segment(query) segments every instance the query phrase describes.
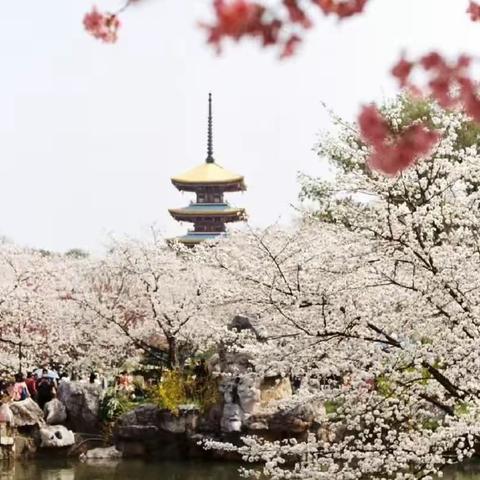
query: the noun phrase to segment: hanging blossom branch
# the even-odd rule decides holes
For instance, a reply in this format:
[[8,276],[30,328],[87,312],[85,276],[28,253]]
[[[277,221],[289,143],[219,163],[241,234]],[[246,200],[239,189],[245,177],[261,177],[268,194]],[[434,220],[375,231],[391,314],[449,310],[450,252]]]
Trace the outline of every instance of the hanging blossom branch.
[[[229,38],[238,41],[245,38],[253,38],[258,39],[263,47],[279,45],[282,58],[294,54],[297,46],[302,40],[302,33],[313,26],[313,21],[307,13],[307,7],[312,4],[320,9],[324,15],[334,15],[341,19],[347,18],[362,13],[368,0],[282,0],[278,8],[269,8],[260,1],[248,0],[213,0],[214,20],[210,23],[201,22],[199,26],[207,31],[207,41],[220,53],[224,39]],[[108,43],[113,43],[117,41],[120,24],[119,15],[130,6],[139,0],[129,0],[122,8],[114,13],[102,13],[95,7],[85,16],[83,21],[85,29],[96,38]]]
[[[302,0],[283,0],[280,8],[274,9],[266,7],[259,2],[244,0],[213,0],[215,19],[211,24],[202,23],[201,26],[206,29],[208,36],[208,43],[212,44],[220,53],[224,39],[230,38],[236,41],[248,37],[258,38],[263,46],[279,45],[281,49],[281,58],[293,55],[298,45],[302,40],[302,33],[313,26],[313,21],[307,13],[306,2]],[[317,7],[326,15],[333,14],[342,19],[362,13],[368,0],[310,0],[310,3]]]
[[84,16],[83,23],[85,29],[94,37],[106,43],[115,43],[118,39],[118,31],[121,25],[121,23],[118,17],[123,12],[133,3],[139,0],[127,0],[123,6],[114,13],[108,12],[100,12],[95,5],[93,6],[91,11]]
[[[471,57],[464,55],[459,56],[454,62],[449,62],[435,51],[416,60],[410,61],[402,57],[392,70],[392,74],[398,81],[401,87],[407,88],[414,92],[419,92],[432,97],[444,108],[451,108],[460,107],[476,121],[480,121],[480,100],[477,94],[477,88],[469,72],[472,61]],[[427,84],[421,86],[414,84],[411,80],[411,76],[414,69],[422,70],[428,77]]]
[[[416,97],[422,96],[435,99],[441,107],[448,109],[461,109],[475,121],[480,123],[480,98],[478,94],[478,86],[471,76],[470,69],[473,59],[466,55],[460,55],[455,61],[449,61],[437,52],[432,52],[417,59],[408,59],[403,55],[393,68],[391,72],[401,88],[407,89]],[[371,152],[368,161],[369,166],[373,169],[389,175],[395,175],[414,164],[420,157],[428,154],[440,136],[428,126],[417,123],[408,127],[401,133],[394,135],[386,120],[375,106],[371,105],[363,108],[360,113],[358,119],[359,128],[364,141],[370,146]],[[471,1],[467,11],[472,21],[480,22],[480,4]],[[412,75],[418,71],[428,78],[424,84],[415,83],[412,79]]]
[[359,116],[358,121],[362,137],[371,146],[371,153],[368,160],[370,168],[389,175],[394,175],[409,167],[420,157],[429,153],[440,137],[438,133],[430,130],[422,124],[414,124],[409,126],[400,133],[394,133],[376,106],[372,105],[363,108]]
[[[464,111],[473,121],[480,122],[480,98],[477,92],[478,88],[470,73],[472,58],[463,54],[454,61],[450,62],[435,51],[414,60],[409,60],[403,55],[390,72],[398,82],[400,87],[407,89],[414,97],[426,97],[435,99],[441,107],[448,109],[458,109]],[[394,134],[386,120],[375,106],[371,105],[363,108],[358,118],[358,123],[363,140],[370,146],[371,153],[367,162],[371,168],[390,175],[395,175],[414,164],[417,159],[429,153],[439,138],[438,134],[427,125],[418,123],[409,126],[399,133]],[[426,81],[422,84],[416,83],[411,79],[416,70],[426,76]],[[480,20],[480,6],[477,6],[478,12]]]

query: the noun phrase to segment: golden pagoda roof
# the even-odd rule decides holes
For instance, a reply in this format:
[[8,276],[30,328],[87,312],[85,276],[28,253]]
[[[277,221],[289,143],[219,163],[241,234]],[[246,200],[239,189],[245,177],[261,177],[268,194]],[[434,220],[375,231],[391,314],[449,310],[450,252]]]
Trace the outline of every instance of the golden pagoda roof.
[[173,183],[193,185],[191,184],[226,184],[239,183],[243,184],[244,177],[238,174],[228,171],[216,163],[206,163],[206,162],[177,176],[172,177],[171,179]]

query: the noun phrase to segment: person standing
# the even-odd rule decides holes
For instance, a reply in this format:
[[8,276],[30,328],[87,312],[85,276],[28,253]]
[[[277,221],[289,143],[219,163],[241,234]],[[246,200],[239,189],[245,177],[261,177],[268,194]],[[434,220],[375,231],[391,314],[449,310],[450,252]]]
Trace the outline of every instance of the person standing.
[[37,394],[37,386],[36,388],[37,380],[37,375],[32,373],[33,372],[27,372],[27,377],[25,381],[28,391],[31,397],[35,400],[36,400]]
[[25,382],[24,377],[22,373],[17,373],[15,376],[15,382],[13,386],[12,395],[14,401],[21,401],[26,399],[30,397],[29,391]]
[[37,401],[41,409],[43,410],[44,405],[52,399],[54,395],[54,384],[52,379],[48,376],[48,372],[45,368],[42,373],[42,376],[38,382],[37,387]]

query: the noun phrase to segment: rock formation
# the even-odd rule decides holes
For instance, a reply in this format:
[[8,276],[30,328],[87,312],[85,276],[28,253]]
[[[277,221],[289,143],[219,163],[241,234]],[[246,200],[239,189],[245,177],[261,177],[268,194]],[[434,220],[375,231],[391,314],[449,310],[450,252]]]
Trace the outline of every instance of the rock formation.
[[67,425],[76,432],[89,433],[97,433],[100,427],[99,412],[101,393],[101,389],[99,385],[79,382],[60,382],[58,390],[58,398],[65,406],[67,414]]
[[40,448],[50,448],[55,447],[55,448],[72,446],[75,442],[74,433],[65,427],[61,425],[45,425],[39,428]]
[[80,461],[99,460],[116,460],[122,458],[122,452],[118,451],[115,446],[104,448],[96,448],[89,450],[80,456]]
[[23,427],[31,427],[41,425],[44,423],[44,416],[43,412],[35,401],[30,398],[25,399],[25,400],[13,402],[9,404],[10,409],[13,415],[14,425],[16,428]]
[[67,414],[65,405],[61,401],[55,398],[45,404],[44,409],[44,414],[46,423],[50,425],[56,425],[64,423],[67,418]]

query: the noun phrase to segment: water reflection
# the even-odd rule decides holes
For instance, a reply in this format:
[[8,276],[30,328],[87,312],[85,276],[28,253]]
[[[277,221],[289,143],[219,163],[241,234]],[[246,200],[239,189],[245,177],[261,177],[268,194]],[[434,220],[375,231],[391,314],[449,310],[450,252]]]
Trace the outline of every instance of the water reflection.
[[445,472],[444,479],[447,480],[480,480],[480,462],[477,460],[464,464],[460,466],[456,466],[449,469]]
[[[17,462],[14,466],[0,465],[0,480],[161,480],[236,480],[240,478],[237,472],[238,465],[209,462],[177,462],[147,463],[140,461],[126,461],[114,462],[102,461],[92,464],[83,464],[62,459],[56,460],[48,459],[41,459],[22,462]],[[445,472],[444,480],[480,480],[480,463],[473,463],[468,465]]]
[[140,461],[105,462],[92,464],[73,463],[63,460],[56,461],[49,459],[17,463],[11,468],[0,468],[0,480],[160,480],[218,480],[236,480],[240,478],[238,474],[236,465],[205,462],[175,462],[147,463]]

